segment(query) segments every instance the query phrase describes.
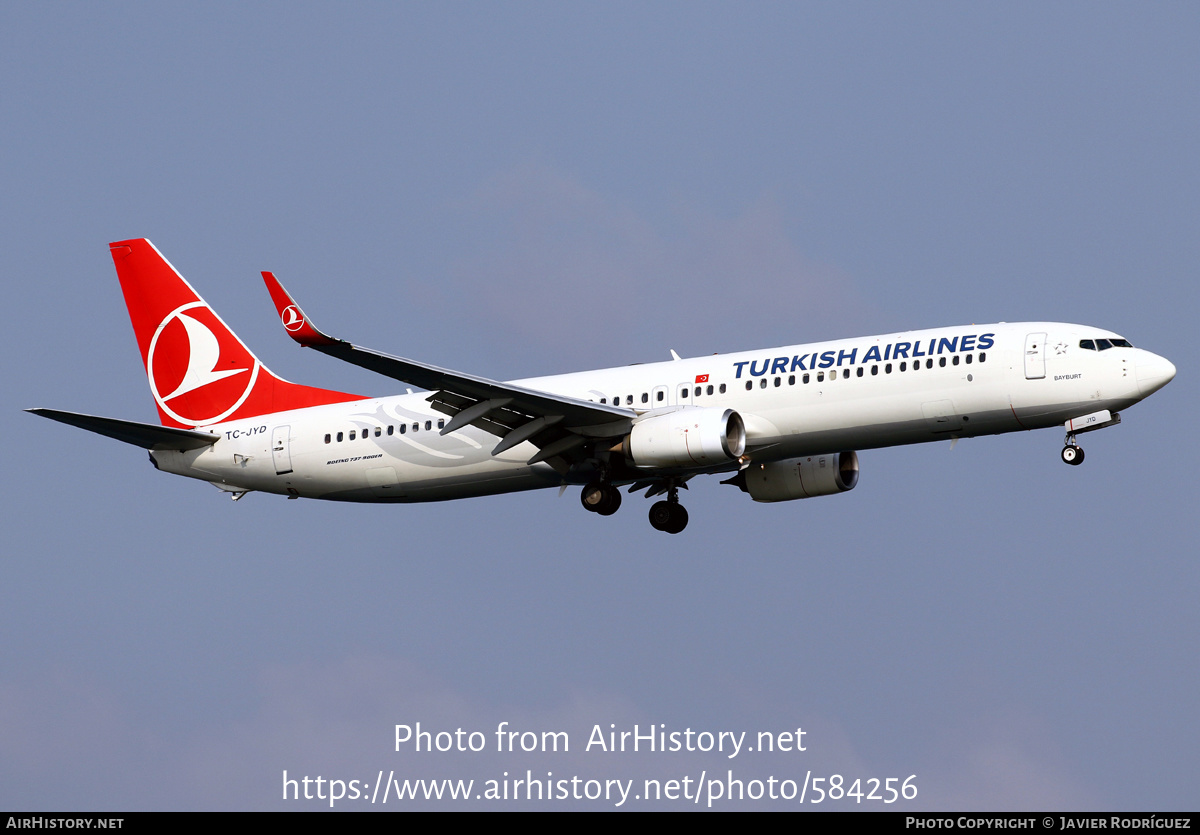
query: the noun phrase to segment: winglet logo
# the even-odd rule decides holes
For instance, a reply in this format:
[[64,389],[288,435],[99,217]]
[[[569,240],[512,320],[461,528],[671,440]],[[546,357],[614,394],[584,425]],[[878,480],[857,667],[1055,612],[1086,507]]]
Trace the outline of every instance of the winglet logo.
[[290,334],[299,330],[304,326],[305,322],[302,311],[295,304],[290,304],[282,310],[281,315],[282,324]]
[[212,327],[203,320],[208,319],[225,330],[205,303],[198,301],[182,305],[167,315],[157,328],[150,344],[146,365],[150,388],[157,403],[164,413],[182,424],[195,426],[218,422],[232,414],[242,405],[253,390],[261,365],[240,343],[222,346]]

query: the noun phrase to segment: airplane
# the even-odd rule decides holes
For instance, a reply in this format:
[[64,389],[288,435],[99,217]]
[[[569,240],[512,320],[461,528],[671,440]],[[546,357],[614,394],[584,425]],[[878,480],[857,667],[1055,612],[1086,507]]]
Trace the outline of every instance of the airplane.
[[148,239],[113,242],[110,247],[161,425],[48,409],[29,412],[145,448],[156,469],[209,482],[238,500],[250,491],[337,501],[398,503],[446,500],[542,488],[579,486],[583,508],[606,517],[619,510],[623,488],[658,500],[648,511],[653,528],[679,534],[689,522],[678,492],[699,475],[721,475],[757,502],[779,502],[847,492],[859,482],[859,450],[1062,426],[1066,435],[1060,458],[1073,466],[1085,460],[1077,435],[1121,423],[1121,412],[1168,384],[1176,374],[1175,365],[1107,330],[1075,324],[1035,322],[950,327],[684,359],[673,352],[669,361],[502,382],[380,353],[328,335],[317,328],[271,272],[261,273],[286,333],[300,345],[424,390],[376,398],[300,385],[278,378],[251,352]]

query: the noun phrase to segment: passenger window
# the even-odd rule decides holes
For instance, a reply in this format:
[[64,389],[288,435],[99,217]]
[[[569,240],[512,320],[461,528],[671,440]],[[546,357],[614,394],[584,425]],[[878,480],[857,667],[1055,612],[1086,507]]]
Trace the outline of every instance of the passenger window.
[[906,362],[902,361],[899,366],[899,372],[903,372],[907,370],[907,367]]
[[878,365],[873,365],[871,368],[871,375],[873,376],[877,376],[878,374]]
[[445,420],[443,419],[439,419],[437,423],[438,428],[440,429],[444,428],[445,424]]
[[[686,386],[681,386],[680,391],[680,396],[682,400],[688,397],[690,392],[689,388]],[[747,385],[749,386],[749,382]]]
[[819,382],[823,382],[824,380],[825,374],[822,370],[822,372],[818,372],[817,377],[817,381]]
[[796,381],[796,379],[795,375],[789,375],[788,382],[789,385],[795,385]]
[[338,432],[336,436],[337,442],[340,442],[339,443],[343,441],[343,432]]
[[419,423],[415,422],[412,425],[412,431],[415,432],[419,431]]
[[752,381],[747,381],[745,385],[746,390],[748,390],[748,391],[752,389]]
[[633,396],[631,393],[630,395],[626,395],[626,405],[632,405],[633,403]]
[[807,385],[810,381],[810,375],[807,373],[805,373],[802,378],[802,383]]
[[944,356],[939,358],[939,366],[941,367],[945,367],[946,365],[946,359]]
[[376,427],[374,431],[375,438],[376,437],[380,437],[382,433],[382,428],[380,427]]
[[858,366],[856,373],[858,377],[860,377],[864,376],[864,368],[860,366],[859,368]]
[[324,435],[324,443],[327,444],[331,443],[331,435],[327,433],[327,434]]
[[726,393],[727,389],[725,384],[723,383],[719,385],[719,393],[722,394]]
[[706,387],[706,394],[708,395],[712,395],[714,391],[714,389],[712,385],[711,384]]
[[836,380],[837,378],[837,371],[838,370],[834,369],[830,371],[830,380]]
[[885,366],[885,373],[889,374],[892,373],[892,364],[888,362]]
[[953,356],[952,360],[952,364],[956,366],[960,364],[960,358],[957,354]]
[[694,391],[694,395],[696,396],[700,396],[702,392],[702,387],[700,386],[696,386]]
[[965,357],[965,363],[967,364],[971,364],[973,360],[973,354],[967,354]]
[[986,358],[986,354],[987,353],[981,352],[979,362],[981,363],[985,362]]
[[662,402],[665,396],[665,392],[661,390],[656,392],[656,402]]
[[931,358],[926,360],[926,369],[931,369],[933,366],[933,359]]
[[782,378],[778,376],[774,378],[774,386],[776,387],[780,387],[782,383]]
[[356,431],[352,429],[349,433],[348,440],[352,441],[356,439]]
[[432,427],[432,422],[427,420],[425,423],[425,430],[429,431]]
[[764,378],[760,380],[760,388],[766,388],[767,386],[767,380],[764,376]]
[[406,434],[407,424],[400,424],[399,428],[400,434]]
[[646,405],[649,401],[649,397],[648,393],[643,392],[641,395],[641,402]]

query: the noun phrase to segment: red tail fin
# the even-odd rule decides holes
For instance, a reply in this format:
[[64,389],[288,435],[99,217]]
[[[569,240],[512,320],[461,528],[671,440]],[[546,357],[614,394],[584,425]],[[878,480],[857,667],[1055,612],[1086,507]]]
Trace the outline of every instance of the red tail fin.
[[275,376],[251,352],[148,240],[138,239],[109,244],[162,425],[187,428],[318,405],[363,399],[357,395],[298,385]]

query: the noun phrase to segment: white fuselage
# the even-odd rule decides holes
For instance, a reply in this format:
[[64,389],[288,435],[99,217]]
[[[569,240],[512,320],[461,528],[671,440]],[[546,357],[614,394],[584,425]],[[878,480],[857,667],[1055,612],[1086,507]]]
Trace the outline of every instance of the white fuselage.
[[[1080,340],[1116,338],[1116,334],[1091,327],[1058,323],[1018,323],[936,329],[703,357],[514,381],[522,387],[585,400],[619,405],[640,416],[678,408],[718,407],[736,410],[744,420],[749,457],[756,462],[1048,427],[1091,412],[1125,409],[1164,385],[1174,367],[1150,352],[1128,346],[1085,351]],[[222,439],[202,451],[153,451],[155,464],[165,471],[207,480],[231,491],[255,490],[295,496],[353,501],[429,501],[523,490],[589,480],[586,471],[564,477],[545,463],[526,464],[538,450],[527,442],[493,457],[498,437],[471,426],[441,436],[438,423],[449,419],[429,404],[426,392],[299,409],[203,427]],[[732,462],[695,472],[733,471],[739,464]]]

